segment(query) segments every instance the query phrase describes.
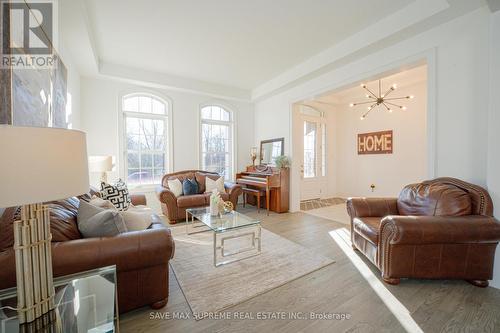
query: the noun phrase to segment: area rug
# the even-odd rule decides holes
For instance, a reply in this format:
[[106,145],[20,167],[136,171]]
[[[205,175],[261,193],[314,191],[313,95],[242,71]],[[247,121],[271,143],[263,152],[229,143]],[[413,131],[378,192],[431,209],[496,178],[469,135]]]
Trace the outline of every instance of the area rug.
[[350,218],[347,212],[346,203],[341,203],[343,204],[338,204],[320,208],[308,210],[304,211],[304,213],[312,215],[337,222],[339,222],[348,225],[350,224]]
[[333,263],[335,261],[262,228],[262,251],[260,255],[217,267],[213,266],[213,235],[211,231],[197,234],[187,235],[184,226],[172,228],[176,248],[174,259],[170,261],[171,266],[193,314],[200,314],[208,312],[218,312],[245,301]]

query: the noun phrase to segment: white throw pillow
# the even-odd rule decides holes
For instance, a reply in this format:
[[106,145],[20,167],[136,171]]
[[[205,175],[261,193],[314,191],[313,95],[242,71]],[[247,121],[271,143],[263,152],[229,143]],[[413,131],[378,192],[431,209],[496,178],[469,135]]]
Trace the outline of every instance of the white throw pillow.
[[127,211],[123,211],[119,212],[123,219],[128,231],[140,231],[148,229],[152,222],[151,218],[151,214],[146,214],[134,211],[133,212],[133,207]]
[[171,179],[167,180],[169,189],[177,197],[181,196],[183,193],[183,189],[182,184],[179,179],[174,179],[170,180]]
[[219,193],[225,193],[224,183],[224,179],[225,178],[221,177],[216,180],[214,180],[210,179],[212,178],[206,177],[206,188],[205,193],[210,193],[214,190],[212,189],[217,189]]

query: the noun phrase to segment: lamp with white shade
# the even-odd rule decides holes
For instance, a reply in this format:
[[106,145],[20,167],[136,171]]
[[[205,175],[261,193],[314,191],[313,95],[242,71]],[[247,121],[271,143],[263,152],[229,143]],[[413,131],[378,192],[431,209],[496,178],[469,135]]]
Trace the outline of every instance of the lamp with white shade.
[[89,172],[94,173],[99,173],[101,177],[100,180],[103,182],[107,183],[107,172],[109,172],[113,170],[113,156],[89,156]]
[[89,183],[85,133],[79,131],[53,128],[17,127],[0,124],[0,154],[5,157],[0,164],[0,208],[21,206],[21,220],[14,222],[14,242],[18,304],[17,309],[20,323],[31,322],[54,308],[54,289],[53,285],[49,209],[42,203],[88,193]]

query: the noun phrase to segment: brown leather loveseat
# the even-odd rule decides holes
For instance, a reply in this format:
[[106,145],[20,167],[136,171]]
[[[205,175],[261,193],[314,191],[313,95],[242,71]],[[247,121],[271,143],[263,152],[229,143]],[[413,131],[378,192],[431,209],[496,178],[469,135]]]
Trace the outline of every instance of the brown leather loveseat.
[[[169,219],[170,223],[175,224],[179,220],[185,220],[186,208],[203,207],[210,205],[210,193],[205,193],[205,179],[208,177],[216,181],[220,176],[216,173],[198,170],[187,170],[164,175],[162,179],[162,185],[158,186],[156,192],[161,204],[162,210],[165,216]],[[192,179],[196,179],[199,186],[198,194],[192,195],[183,195],[176,197],[170,190],[168,186],[168,180],[178,179],[182,182],[185,178]],[[242,193],[242,189],[241,185],[228,182],[224,183],[226,193],[220,193],[221,197],[224,201],[231,201],[236,209],[238,198]]]
[[402,278],[447,279],[463,279],[479,287],[488,287],[488,280],[492,279],[495,250],[500,238],[500,223],[493,216],[493,204],[487,191],[481,187],[453,178],[440,178],[406,186],[401,192],[398,198],[349,198],[347,204],[348,212],[351,218],[351,237],[353,248],[362,252],[381,271],[383,280],[391,284],[398,284]]
[[[165,227],[158,216],[152,215],[153,223],[149,230],[128,232],[112,237],[90,238],[83,239],[77,227],[76,218],[79,205],[79,199],[88,200],[91,196],[85,195],[78,198],[74,197],[49,203],[52,239],[53,272],[55,277],[76,273],[111,265],[117,265],[117,275],[119,311],[123,313],[133,309],[147,305],[157,308],[163,307],[167,303],[169,290],[168,273],[168,263],[174,253],[174,242],[169,229]],[[16,215],[17,207],[5,209],[0,222],[0,285],[0,289],[16,286],[15,260],[13,248],[13,232],[12,225]],[[146,200],[143,195],[132,195],[132,205],[146,205]]]

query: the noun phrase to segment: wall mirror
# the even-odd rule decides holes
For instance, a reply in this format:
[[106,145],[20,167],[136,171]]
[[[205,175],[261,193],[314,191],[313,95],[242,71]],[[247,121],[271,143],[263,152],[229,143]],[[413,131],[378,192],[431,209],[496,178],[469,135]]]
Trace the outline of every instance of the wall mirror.
[[275,158],[279,156],[284,155],[284,138],[276,138],[278,139],[263,140],[260,144],[260,165],[275,165]]

